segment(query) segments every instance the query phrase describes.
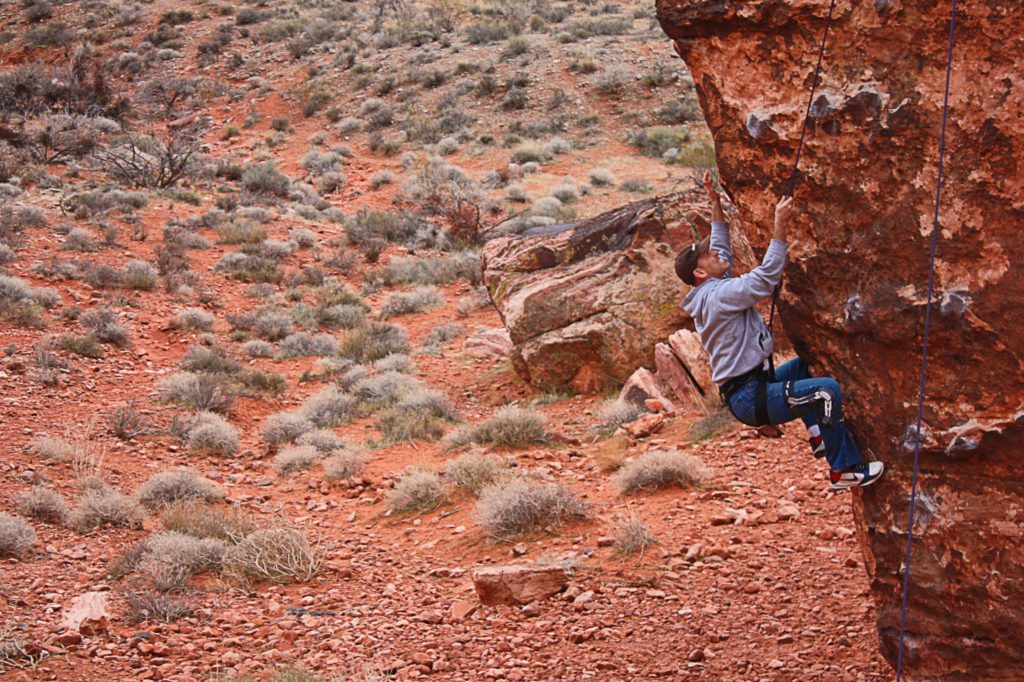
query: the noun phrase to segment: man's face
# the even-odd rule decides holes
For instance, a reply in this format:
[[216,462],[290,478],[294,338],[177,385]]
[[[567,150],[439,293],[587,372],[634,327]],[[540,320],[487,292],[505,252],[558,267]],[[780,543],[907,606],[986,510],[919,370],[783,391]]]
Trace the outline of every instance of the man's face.
[[730,268],[729,263],[722,259],[716,250],[710,250],[698,258],[697,267],[694,271],[695,276],[705,279],[720,277]]

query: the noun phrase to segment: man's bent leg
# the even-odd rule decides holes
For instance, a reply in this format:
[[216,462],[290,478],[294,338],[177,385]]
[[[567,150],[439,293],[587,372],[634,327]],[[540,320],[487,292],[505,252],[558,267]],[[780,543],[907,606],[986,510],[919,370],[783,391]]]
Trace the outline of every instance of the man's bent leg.
[[[843,421],[842,393],[837,381],[830,378],[810,378],[789,382],[775,382],[768,385],[768,410],[770,422],[778,424],[790,421],[798,416],[797,411],[808,414],[819,425],[826,452],[825,456],[831,468],[835,470],[848,468],[861,462],[863,457]],[[788,383],[789,387],[788,396],[786,388]]]
[[[775,380],[779,382],[792,382],[810,378],[809,370],[806,362],[798,356],[775,369]],[[808,410],[799,415],[808,431],[810,447],[815,458],[824,457],[826,452],[821,431],[817,421],[817,417],[812,411]]]

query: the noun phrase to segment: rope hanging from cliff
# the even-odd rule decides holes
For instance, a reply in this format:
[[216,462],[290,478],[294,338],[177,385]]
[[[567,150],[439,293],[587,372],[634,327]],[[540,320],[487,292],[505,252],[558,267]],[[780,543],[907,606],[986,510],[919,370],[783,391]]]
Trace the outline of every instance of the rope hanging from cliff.
[[[799,165],[804,145],[804,141],[816,90],[819,83],[819,76],[828,35],[832,22],[836,0],[831,0],[819,50],[810,92],[804,118],[802,122],[797,151],[795,157],[785,196],[792,196],[797,182]],[[768,327],[770,335],[772,334],[775,314],[782,285],[782,280],[777,284],[772,293]],[[769,355],[769,361],[772,366],[772,374],[774,374],[774,366]]]
[[916,425],[916,430],[906,550],[902,591],[901,614],[897,661],[897,682],[901,682],[908,601],[913,533],[921,440],[921,434],[926,383],[927,358],[934,287],[941,193],[943,180],[943,163],[945,148],[949,95],[957,4],[957,0],[952,0],[947,53],[947,61],[940,140],[939,145],[937,178],[930,248],[930,263],[924,326]]

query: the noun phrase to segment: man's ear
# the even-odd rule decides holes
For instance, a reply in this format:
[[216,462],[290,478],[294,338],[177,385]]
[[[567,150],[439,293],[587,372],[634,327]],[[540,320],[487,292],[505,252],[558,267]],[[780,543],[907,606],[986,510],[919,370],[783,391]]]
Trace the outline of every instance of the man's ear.
[[693,270],[693,272],[695,279],[699,278],[700,279],[706,279],[708,276],[708,272],[701,267],[698,267]]

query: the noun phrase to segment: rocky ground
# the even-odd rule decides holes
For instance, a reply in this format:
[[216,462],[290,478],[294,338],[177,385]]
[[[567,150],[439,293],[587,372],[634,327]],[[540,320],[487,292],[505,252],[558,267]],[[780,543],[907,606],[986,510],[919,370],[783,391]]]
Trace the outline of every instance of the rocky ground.
[[[359,474],[328,481],[320,464],[294,473],[280,470],[264,429],[273,414],[301,409],[312,395],[332,386],[354,387],[342,351],[286,358],[249,353],[247,345],[261,336],[237,316],[265,309],[288,316],[295,330],[331,334],[342,347],[358,331],[308,321],[325,280],[342,283],[374,320],[408,284],[382,284],[380,272],[403,259],[475,258],[474,247],[408,235],[377,245],[358,232],[357,211],[413,209],[423,226],[447,227],[454,214],[431,210],[409,185],[438,153],[468,176],[440,194],[485,206],[485,228],[518,214],[536,226],[596,213],[645,195],[670,191],[694,174],[706,131],[699,122],[674,120],[668,158],[625,140],[630,129],[667,123],[659,111],[671,100],[692,98],[692,88],[643,8],[530,4],[539,22],[525,18],[526,52],[510,35],[477,45],[464,38],[474,23],[521,21],[514,16],[466,13],[422,47],[401,32],[403,14],[384,14],[383,29],[371,32],[375,3],[264,3],[244,10],[213,4],[37,3],[1,7],[3,78],[37,59],[57,70],[91,31],[100,63],[137,112],[122,123],[84,107],[94,139],[85,153],[65,136],[39,137],[40,127],[59,125],[54,106],[3,112],[4,207],[0,274],[58,293],[0,300],[0,433],[4,513],[26,516],[19,496],[36,486],[56,492],[74,509],[95,486],[132,495],[154,474],[187,465],[224,492],[211,511],[233,504],[262,526],[295,528],[311,541],[321,565],[312,578],[286,584],[235,579],[219,570],[201,570],[167,594],[153,588],[143,570],[111,573],[121,555],[165,529],[159,508],[146,508],[142,522],[78,524],[71,513],[29,519],[36,540],[0,563],[0,675],[12,679],[373,679],[392,678],[552,680],[576,679],[861,680],[889,675],[881,659],[848,497],[827,492],[827,479],[795,426],[771,440],[698,411],[669,417],[660,431],[640,438],[598,432],[610,397],[537,393],[516,376],[506,356],[473,352],[473,337],[502,325],[496,310],[480,300],[477,272],[421,283],[443,297],[433,306],[389,318],[407,334],[408,375],[447,398],[461,425],[478,425],[508,403],[531,408],[546,418],[546,441],[513,448],[484,444],[479,452],[503,454],[533,477],[560,485],[586,503],[587,517],[496,543],[480,525],[475,496],[450,488],[430,511],[397,513],[389,495],[409,466],[438,470],[460,453],[436,437],[387,439],[376,408],[345,416],[328,428],[367,464]],[[248,391],[223,413],[239,442],[221,455],[197,451],[174,425],[195,411],[161,401],[158,389],[196,347],[211,349],[280,383],[279,391]],[[136,129],[161,138],[198,123],[195,154],[202,167],[165,187],[139,187],[115,177],[103,154]],[[556,595],[523,605],[481,605],[473,586],[473,568],[508,563],[561,567],[569,581]],[[699,457],[713,472],[701,484],[620,496],[613,468],[649,450],[678,450]],[[201,78],[197,90],[159,114],[144,84],[171,76]],[[453,108],[437,102],[456,93],[470,118],[427,142],[410,134]],[[218,268],[227,254],[243,251],[275,262],[264,281]],[[129,602],[139,593],[181,601],[189,612],[163,623]],[[638,518],[656,542],[628,556],[618,550],[616,532],[630,518]],[[87,313],[107,309],[127,339],[76,346],[74,338],[98,334]],[[148,425],[137,435],[115,438],[110,416],[129,404]],[[270,160],[285,177],[281,193],[245,180],[245,171]],[[69,625],[76,598],[100,592],[105,605],[91,622]],[[153,286],[129,287],[122,271],[133,258],[150,264]],[[66,457],[43,457],[37,446],[43,436],[67,439],[76,449]],[[437,85],[398,80],[426,64],[449,75]],[[395,123],[369,130],[376,96],[395,108]],[[528,75],[524,109],[503,106],[520,71]],[[546,124],[561,109],[568,127],[528,138],[522,124]],[[231,244],[225,224],[263,224],[259,236]],[[306,159],[311,149],[324,157],[339,145],[349,147],[333,171]],[[588,35],[573,22],[619,20],[618,31]],[[358,13],[335,21],[335,38],[315,42],[331,11]],[[212,316],[189,329],[172,320],[189,307]],[[210,48],[224,24],[234,24],[234,42]],[[312,91],[330,91],[329,101],[306,115]],[[633,69],[600,82],[593,80],[614,65]],[[413,4],[418,22],[441,3]],[[479,82],[493,66],[494,94]],[[271,39],[269,26],[288,35],[285,43]],[[168,252],[184,258],[184,268],[169,263]],[[536,173],[522,170],[536,152]],[[450,324],[448,339],[429,341]],[[176,253],[180,234],[193,241]],[[65,33],[39,34],[62,23]],[[526,146],[522,164],[508,164]],[[346,117],[364,119],[342,130]]]

